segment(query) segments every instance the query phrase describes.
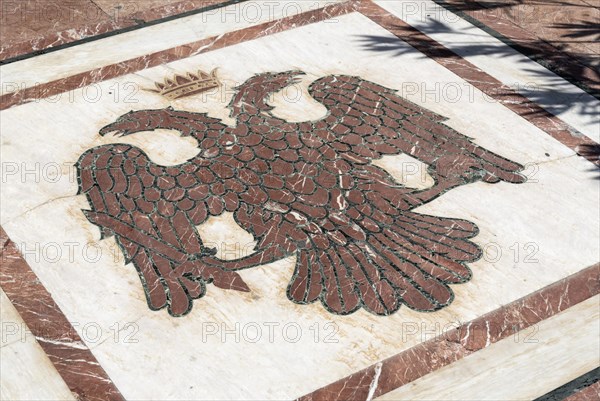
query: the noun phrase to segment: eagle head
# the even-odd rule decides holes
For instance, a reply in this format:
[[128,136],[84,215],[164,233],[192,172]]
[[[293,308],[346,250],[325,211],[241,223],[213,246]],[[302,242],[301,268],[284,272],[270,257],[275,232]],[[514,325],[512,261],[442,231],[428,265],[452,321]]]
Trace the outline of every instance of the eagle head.
[[103,136],[112,132],[116,132],[118,136],[126,136],[140,131],[149,130],[150,127],[155,127],[159,121],[168,117],[173,110],[172,106],[165,109],[155,110],[141,110],[135,111],[133,110],[121,116],[114,122],[100,129],[99,133]]

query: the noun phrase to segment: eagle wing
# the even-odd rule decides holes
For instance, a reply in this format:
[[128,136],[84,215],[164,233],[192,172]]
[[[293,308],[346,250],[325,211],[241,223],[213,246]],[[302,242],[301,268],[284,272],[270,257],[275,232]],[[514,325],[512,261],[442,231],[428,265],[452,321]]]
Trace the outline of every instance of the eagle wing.
[[[238,206],[237,198],[246,188],[224,168],[222,157],[228,157],[219,153],[216,139],[222,136],[226,126],[207,116],[204,123],[207,128],[200,134],[206,138],[201,152],[220,156],[206,159],[196,158],[180,165],[166,167],[155,164],[141,149],[125,144],[113,144],[100,146],[89,150],[82,155],[77,164],[78,170],[79,192],[85,194],[92,210],[83,211],[89,220],[101,228],[102,238],[114,235],[128,263],[132,262],[139,273],[150,308],[156,310],[166,307],[172,315],[179,316],[189,312],[192,306],[192,300],[202,297],[206,291],[206,284],[212,282],[218,287],[246,291],[247,287],[239,275],[209,266],[199,267],[197,261],[212,251],[206,249],[195,227],[205,221],[211,215],[219,215],[225,210],[235,210]],[[160,127],[169,128],[176,123],[163,120]],[[149,110],[137,113],[148,113],[149,119],[153,111]]]
[[[392,206],[406,196],[404,190],[383,170],[371,165],[355,165],[332,155],[326,159],[320,149],[303,146],[298,152],[303,155],[294,161],[291,153],[286,155],[287,161],[277,158],[270,160],[257,156],[253,160],[255,165],[262,165],[271,171],[262,177],[261,187],[254,187],[254,193],[246,198],[235,213],[235,218],[239,225],[253,234],[257,242],[256,255],[263,255],[263,250],[271,250],[269,254],[297,256],[294,272],[287,290],[288,299],[300,304],[308,304],[320,300],[328,311],[338,314],[350,314],[362,307],[374,314],[387,315],[394,313],[403,304],[417,310],[430,311],[439,309],[452,302],[453,296],[448,284],[467,282],[472,275],[465,263],[477,260],[481,254],[480,248],[469,240],[478,233],[476,224],[463,220],[423,215]],[[273,261],[250,256],[235,263],[244,263],[248,267]],[[288,146],[295,146],[298,135],[290,134],[283,137]],[[259,145],[255,148],[256,154],[267,154]]]
[[396,91],[357,77],[340,75],[331,75],[315,81],[309,88],[310,95],[325,105],[329,112],[328,116],[315,126],[324,133],[334,133],[335,139],[330,145],[345,159],[353,163],[366,164],[385,155],[408,154],[429,165],[434,179],[463,174],[467,170],[479,170],[484,181],[492,183],[502,181],[521,184],[526,179],[518,172],[523,170],[522,166],[475,144],[466,136],[461,134],[444,124],[445,118],[421,107],[397,95]]
[[287,289],[288,298],[297,303],[308,304],[320,300],[326,309],[337,314],[349,314],[361,308],[378,315],[391,315],[403,304],[413,309],[427,311],[437,310],[449,304],[454,297],[449,285],[470,280],[471,273],[466,264],[481,258],[481,249],[469,239],[478,234],[477,225],[464,220],[418,214],[409,210],[419,205],[409,201],[415,192],[399,184],[384,170],[370,163],[386,154],[406,153],[432,165],[439,193],[443,191],[446,183],[472,169],[483,170],[481,178],[489,182],[523,182],[519,165],[473,144],[468,138],[441,124],[443,118],[400,98],[391,90],[355,77],[329,76],[316,81],[310,88],[311,95],[328,107],[329,115],[321,121],[294,124],[288,123],[266,128],[261,138],[256,137],[252,163],[264,166],[259,197],[242,205],[235,216],[238,223],[255,235],[258,251],[277,246],[280,254],[297,254],[295,272]]

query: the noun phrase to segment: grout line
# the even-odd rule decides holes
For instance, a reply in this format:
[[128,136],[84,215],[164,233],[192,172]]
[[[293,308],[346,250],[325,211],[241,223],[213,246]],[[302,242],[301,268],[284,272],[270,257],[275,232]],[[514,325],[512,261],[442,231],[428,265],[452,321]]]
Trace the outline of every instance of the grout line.
[[103,14],[110,20],[114,22],[113,18],[101,7],[97,4],[95,0],[89,0],[98,10],[99,11]]

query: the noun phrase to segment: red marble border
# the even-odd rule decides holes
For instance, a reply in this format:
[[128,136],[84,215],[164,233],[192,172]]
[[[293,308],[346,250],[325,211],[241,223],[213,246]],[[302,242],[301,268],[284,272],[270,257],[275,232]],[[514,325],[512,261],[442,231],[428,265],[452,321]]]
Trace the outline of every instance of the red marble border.
[[[483,92],[546,133],[577,153],[580,147],[595,146],[596,142],[581,134],[576,134],[570,126],[534,102],[521,95],[495,78],[440,44],[423,33],[369,0],[365,0],[360,3],[358,11],[396,36]],[[600,165],[597,155],[591,154],[580,154],[594,164]]]
[[203,8],[225,2],[227,0],[185,0],[176,3],[158,7],[149,10],[138,12],[122,17],[120,21],[110,19],[102,21],[96,24],[91,24],[66,30],[67,31],[54,32],[36,37],[28,40],[15,43],[10,43],[0,47],[0,61],[36,51],[49,49],[54,47],[121,29],[137,26],[147,22],[188,12],[196,9]]
[[599,381],[577,392],[566,398],[564,401],[596,401],[600,400],[600,381]]
[[[536,324],[600,293],[600,264],[596,264],[568,277],[458,327],[436,338],[426,341],[403,352],[302,397],[297,401],[364,400],[370,395],[378,397],[465,357],[515,333]],[[372,383],[377,384],[373,391],[371,387]]]
[[135,58],[115,64],[109,65],[61,79],[27,88],[23,90],[6,94],[0,97],[0,110],[52,96],[95,83],[174,61],[189,57],[287,30],[332,18],[354,11],[356,2],[351,1],[326,6],[322,8],[254,26],[216,36]]
[[124,401],[123,397],[112,381],[55,302],[50,294],[20,254],[18,248],[8,237],[4,230],[0,227],[0,286],[23,319],[29,330],[33,335],[69,388],[80,400],[93,401]]

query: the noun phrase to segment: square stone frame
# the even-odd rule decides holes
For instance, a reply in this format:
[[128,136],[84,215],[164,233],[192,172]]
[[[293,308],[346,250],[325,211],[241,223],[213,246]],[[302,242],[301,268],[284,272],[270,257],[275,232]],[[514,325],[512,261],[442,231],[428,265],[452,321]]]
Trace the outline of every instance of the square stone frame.
[[[592,139],[574,134],[569,125],[421,32],[369,0],[350,0],[288,17],[146,55],[3,95],[0,99],[0,111],[9,108],[145,69],[302,26],[323,21],[354,12],[360,13],[495,100],[574,151],[581,145],[599,146]],[[467,356],[511,335],[517,330],[523,330],[600,293],[600,264],[595,264],[557,282],[466,323],[446,333],[443,337],[429,340],[300,398],[306,400],[366,399],[380,396]],[[21,255],[17,247],[0,226],[0,285],[23,319],[71,391],[81,399],[92,400],[125,400],[120,392],[52,298],[50,294]],[[596,164],[600,163],[590,155],[587,159]],[[475,340],[489,338],[489,343]],[[481,331],[480,335],[471,335],[475,331]],[[377,382],[377,387],[372,389],[372,382]]]

